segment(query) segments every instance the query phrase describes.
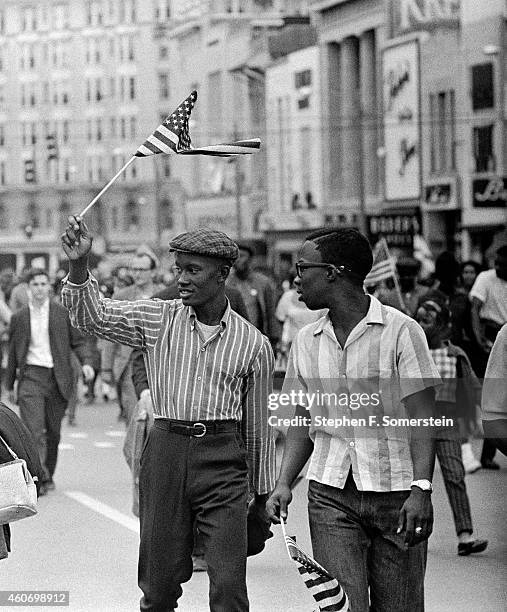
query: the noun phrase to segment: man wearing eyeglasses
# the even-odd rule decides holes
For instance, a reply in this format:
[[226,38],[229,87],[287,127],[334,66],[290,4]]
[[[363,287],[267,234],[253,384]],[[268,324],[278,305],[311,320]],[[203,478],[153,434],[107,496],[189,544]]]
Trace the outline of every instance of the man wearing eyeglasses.
[[[117,393],[118,401],[120,407],[119,420],[124,420],[128,424],[132,415],[137,402],[137,398],[132,381],[132,348],[121,344],[105,342],[102,357],[102,364],[101,375],[102,381],[110,385],[115,384]],[[133,300],[150,298],[156,291],[153,281],[154,274],[157,268],[158,262],[154,255],[148,252],[138,251],[132,259],[129,269],[134,281],[132,285],[115,290],[112,297],[118,300]]]
[[365,294],[363,282],[372,265],[372,252],[367,239],[355,229],[322,230],[309,235],[299,252],[295,284],[301,300],[312,310],[329,308],[328,314],[300,330],[291,347],[282,394],[296,399],[294,426],[289,429],[279,479],[266,507],[274,523],[287,516],[287,508],[292,499],[291,485],[309,458],[309,521],[315,559],[341,582],[354,611],[422,612],[424,608],[424,577],[428,536],[432,530],[431,482],[435,455],[434,442],[429,432],[384,423],[384,414],[401,424],[404,417],[431,418],[434,408],[434,388],[439,382],[438,372],[433,363],[423,331],[415,321],[392,307],[382,305],[375,297]]

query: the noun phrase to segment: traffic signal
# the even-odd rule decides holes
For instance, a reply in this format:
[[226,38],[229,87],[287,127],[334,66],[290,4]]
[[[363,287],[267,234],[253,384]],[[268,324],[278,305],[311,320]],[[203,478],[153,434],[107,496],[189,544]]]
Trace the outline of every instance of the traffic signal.
[[58,159],[58,151],[56,139],[56,135],[54,133],[46,135],[47,151],[47,157],[48,161]]
[[35,183],[36,181],[35,168],[35,163],[33,159],[27,159],[24,161],[25,171],[25,183]]

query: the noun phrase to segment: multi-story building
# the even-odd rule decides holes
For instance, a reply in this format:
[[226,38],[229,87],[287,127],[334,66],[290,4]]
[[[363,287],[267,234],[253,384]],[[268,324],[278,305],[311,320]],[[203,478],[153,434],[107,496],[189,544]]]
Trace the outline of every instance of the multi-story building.
[[[138,1],[84,0],[4,0],[0,6],[0,269],[8,265],[20,270],[36,257],[43,257],[52,270],[60,257],[59,235],[69,213],[79,213],[134,153],[137,148],[171,110],[169,103],[169,76],[171,59],[167,42],[157,38],[157,25],[171,18],[171,0]],[[175,231],[183,227],[180,186],[172,177],[169,156],[159,156],[135,161],[87,215],[88,222],[98,237],[97,250],[109,249],[127,250],[144,241],[157,246],[164,235],[164,230]]]
[[171,92],[171,100],[177,103],[193,89],[198,90],[198,99],[192,114],[190,129],[193,145],[198,145],[228,141],[239,138],[260,137],[262,141],[261,151],[250,157],[223,159],[215,157],[195,157],[178,160],[173,169],[185,191],[185,217],[189,227],[208,226],[218,228],[243,241],[249,241],[262,250],[263,236],[260,219],[266,208],[266,154],[267,146],[265,118],[265,69],[269,62],[268,43],[271,34],[280,30],[299,11],[303,10],[307,2],[299,0],[213,0],[183,3],[167,26],[163,37],[171,43],[176,58],[172,65],[175,85]]
[[[465,0],[315,0],[310,5],[317,34],[320,62],[322,141],[322,200],[315,221],[316,225],[355,225],[367,230],[373,240],[382,233],[394,249],[411,252],[414,234],[422,232],[435,254],[449,248],[463,257],[482,259],[497,230],[507,223],[505,168],[506,147],[505,100],[506,6],[503,0],[481,3]],[[283,210],[280,198],[275,204],[275,210]]]

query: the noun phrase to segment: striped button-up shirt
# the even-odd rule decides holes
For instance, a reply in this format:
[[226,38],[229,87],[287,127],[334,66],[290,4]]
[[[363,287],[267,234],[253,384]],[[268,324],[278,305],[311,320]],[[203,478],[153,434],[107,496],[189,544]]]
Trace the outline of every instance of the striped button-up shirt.
[[[403,401],[407,397],[428,387],[434,387],[440,384],[438,372],[431,357],[423,330],[416,322],[394,308],[383,305],[371,295],[368,313],[350,333],[343,349],[337,340],[328,314],[300,330],[291,348],[282,394],[307,408],[309,415],[305,423],[310,424],[310,436],[315,444],[306,478],[343,489],[350,467],[358,490],[383,492],[409,489],[414,476],[410,448],[410,428],[397,425],[408,417]],[[364,392],[358,405],[359,395],[352,396],[351,390]],[[388,424],[384,424],[384,415],[389,417]]]
[[268,422],[268,395],[271,390],[274,361],[269,341],[254,327],[227,306],[217,331],[205,341],[196,324],[196,315],[192,307],[184,306],[180,300],[168,300],[148,299],[132,301],[120,301],[103,298],[99,293],[97,281],[91,276],[82,286],[66,282],[62,291],[62,302],[69,310],[72,324],[86,333],[141,349],[145,352],[149,382],[156,417],[164,417],[181,420],[211,420],[234,419],[242,422],[242,431],[249,458],[250,487],[259,494],[270,492],[274,486],[275,461],[274,438]]

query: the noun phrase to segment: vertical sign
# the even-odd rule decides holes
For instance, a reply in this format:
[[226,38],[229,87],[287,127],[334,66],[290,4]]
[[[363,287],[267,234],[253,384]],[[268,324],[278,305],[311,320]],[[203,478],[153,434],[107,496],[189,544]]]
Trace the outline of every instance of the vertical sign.
[[383,52],[383,84],[385,159],[385,199],[390,201],[419,199],[421,194],[420,105],[419,48],[417,40],[386,48]]

